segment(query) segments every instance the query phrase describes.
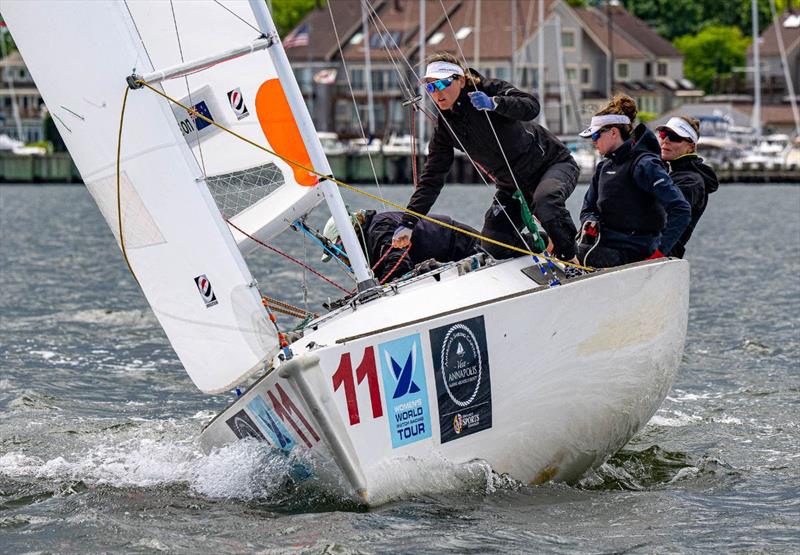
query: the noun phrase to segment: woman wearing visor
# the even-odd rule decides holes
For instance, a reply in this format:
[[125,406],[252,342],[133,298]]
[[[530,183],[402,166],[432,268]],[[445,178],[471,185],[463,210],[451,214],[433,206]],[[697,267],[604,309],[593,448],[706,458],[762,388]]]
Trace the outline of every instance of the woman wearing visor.
[[707,205],[708,195],[718,189],[719,183],[715,173],[696,153],[697,144],[699,137],[699,120],[686,116],[671,117],[665,125],[657,128],[661,150],[661,158],[668,163],[671,178],[691,206],[691,219],[690,223],[668,255],[683,258],[686,249],[686,245]]
[[[576,252],[575,238],[576,228],[564,203],[575,188],[580,169],[566,147],[544,128],[532,122],[540,112],[539,103],[535,97],[502,80],[484,78],[472,69],[467,69],[452,55],[440,52],[429,59],[424,79],[428,93],[437,105],[439,113],[429,145],[429,153],[417,187],[408,204],[408,209],[427,215],[440,193],[454,158],[454,148],[464,151],[497,186],[495,197],[485,217],[482,235],[513,246],[529,248],[519,236],[523,225],[521,199],[513,198],[514,193],[520,191],[527,205],[542,224],[552,243],[552,253],[564,260],[574,260]],[[411,239],[412,230],[418,218],[407,213],[393,235],[393,246],[404,247]],[[481,247],[497,259],[518,255],[514,251],[484,241]]]
[[690,206],[674,184],[661,161],[659,144],[654,134],[642,124],[632,128],[637,112],[635,101],[627,95],[617,95],[592,118],[590,127],[579,134],[583,137],[590,138],[603,159],[598,165],[589,188],[586,193],[581,213],[581,235],[578,247],[578,258],[585,265],[597,267],[611,267],[647,259],[663,257],[671,251],[690,222]]

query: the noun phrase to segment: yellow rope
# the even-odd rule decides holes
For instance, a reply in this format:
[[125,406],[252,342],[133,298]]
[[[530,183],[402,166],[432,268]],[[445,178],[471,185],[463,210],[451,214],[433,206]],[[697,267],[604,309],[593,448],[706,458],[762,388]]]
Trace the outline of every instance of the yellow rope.
[[130,272],[139,286],[141,285],[132,267],[128,257],[124,239],[121,203],[121,177],[120,170],[122,134],[124,117],[128,93],[130,89],[126,86],[121,110],[118,134],[118,138],[116,162],[116,184],[118,223],[120,244],[124,259]]
[[[372,199],[386,204],[402,211],[452,230],[522,254],[551,258],[543,253],[535,253],[529,250],[510,245],[435,219],[402,206],[347,184],[331,176],[327,176],[309,167],[290,159],[259,144],[214,121],[190,107],[185,105],[158,89],[139,79],[136,83],[143,86],[184,109],[190,114],[271,155],[279,158],[289,164],[304,170],[319,177],[330,181],[341,187],[368,197]],[[588,271],[593,271],[592,268],[566,261],[556,260],[562,264]]]

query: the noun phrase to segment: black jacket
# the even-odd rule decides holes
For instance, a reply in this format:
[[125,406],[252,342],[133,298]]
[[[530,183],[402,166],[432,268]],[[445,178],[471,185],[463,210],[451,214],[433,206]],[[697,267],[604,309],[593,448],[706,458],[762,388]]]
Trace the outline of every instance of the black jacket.
[[[498,79],[487,79],[482,77],[477,89],[496,99],[497,108],[489,112],[478,110],[472,106],[468,93],[475,91],[476,87],[468,82],[452,108],[439,114],[429,146],[429,153],[417,188],[409,201],[408,208],[418,213],[427,214],[440,193],[453,161],[455,148],[465,152],[494,180],[498,188],[513,193],[516,189],[513,178],[503,155],[504,151],[519,186],[526,193],[533,191],[545,170],[553,164],[572,159],[569,150],[549,131],[531,121],[538,116],[540,109],[539,101],[533,96],[516,88],[509,83]],[[404,225],[411,227],[417,218],[407,213],[403,220]]]
[[[660,158],[660,146],[653,132],[640,123],[635,129],[631,137],[599,163],[592,181],[585,196],[580,218],[582,223],[588,220],[601,222],[602,241],[605,246],[636,252],[638,257],[645,258],[657,248],[664,254],[669,253],[690,222],[690,207],[673,182]],[[632,213],[633,202],[622,207],[606,205],[605,209],[599,202],[605,197],[601,189],[606,172],[611,172],[613,176],[623,179],[631,196],[641,202],[645,196],[649,203],[666,214],[666,225],[660,234],[648,225],[640,234],[636,228],[642,215]],[[615,175],[616,166],[632,166],[623,177]],[[606,213],[610,210],[613,215],[610,222]],[[628,217],[632,225],[626,225],[623,220]],[[664,220],[659,216],[659,227]]]
[[[386,212],[378,213],[369,209],[366,213],[366,219],[360,230],[356,228],[358,234],[366,232],[366,244],[369,263],[373,268],[376,278],[381,280],[391,271],[390,279],[398,278],[413,269],[416,264],[432,258],[440,262],[458,261],[477,253],[478,240],[473,237],[426,220],[420,220],[413,228],[410,249],[407,256],[400,262],[396,269],[392,270],[403,255],[405,249],[391,249],[392,235],[404,216],[404,212]],[[430,217],[448,224],[476,233],[475,229],[442,215],[431,215]],[[391,252],[375,267],[387,251]]]
[[720,185],[713,169],[704,163],[700,157],[695,154],[689,154],[678,158],[668,163],[671,177],[691,206],[691,222],[668,255],[681,258],[685,255],[686,246],[699,220],[706,208],[708,200],[708,195],[716,191]]

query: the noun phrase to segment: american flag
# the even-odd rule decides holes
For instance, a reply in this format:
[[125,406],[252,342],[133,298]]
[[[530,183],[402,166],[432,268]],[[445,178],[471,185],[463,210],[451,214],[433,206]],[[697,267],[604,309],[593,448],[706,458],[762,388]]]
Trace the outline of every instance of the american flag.
[[309,29],[308,24],[305,23],[295,29],[288,35],[284,38],[283,43],[284,48],[286,49],[303,46],[308,46],[309,42]]

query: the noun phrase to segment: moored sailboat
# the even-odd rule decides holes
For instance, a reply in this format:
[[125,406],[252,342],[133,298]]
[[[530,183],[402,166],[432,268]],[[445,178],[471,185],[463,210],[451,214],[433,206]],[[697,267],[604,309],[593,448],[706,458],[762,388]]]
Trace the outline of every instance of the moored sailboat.
[[[198,388],[207,393],[226,392],[256,375],[261,377],[203,430],[200,441],[209,449],[246,437],[257,437],[291,456],[299,454],[315,463],[308,471],[330,479],[369,504],[378,504],[401,493],[387,469],[441,459],[457,464],[484,459],[495,470],[527,483],[574,479],[618,450],[647,422],[667,394],[683,350],[688,310],[688,263],[678,259],[649,261],[568,279],[556,275],[542,256],[491,262],[480,256],[382,286],[372,278],[282,47],[263,1],[239,2],[123,3],[3,2],[3,14],[39,88],[89,189],[117,238],[123,254],[181,362]],[[337,223],[358,284],[355,292],[329,313],[308,322],[291,344],[283,340],[262,303],[262,292],[244,257],[251,249],[289,228],[324,199]],[[51,50],[45,37],[58,39],[59,49]]]

